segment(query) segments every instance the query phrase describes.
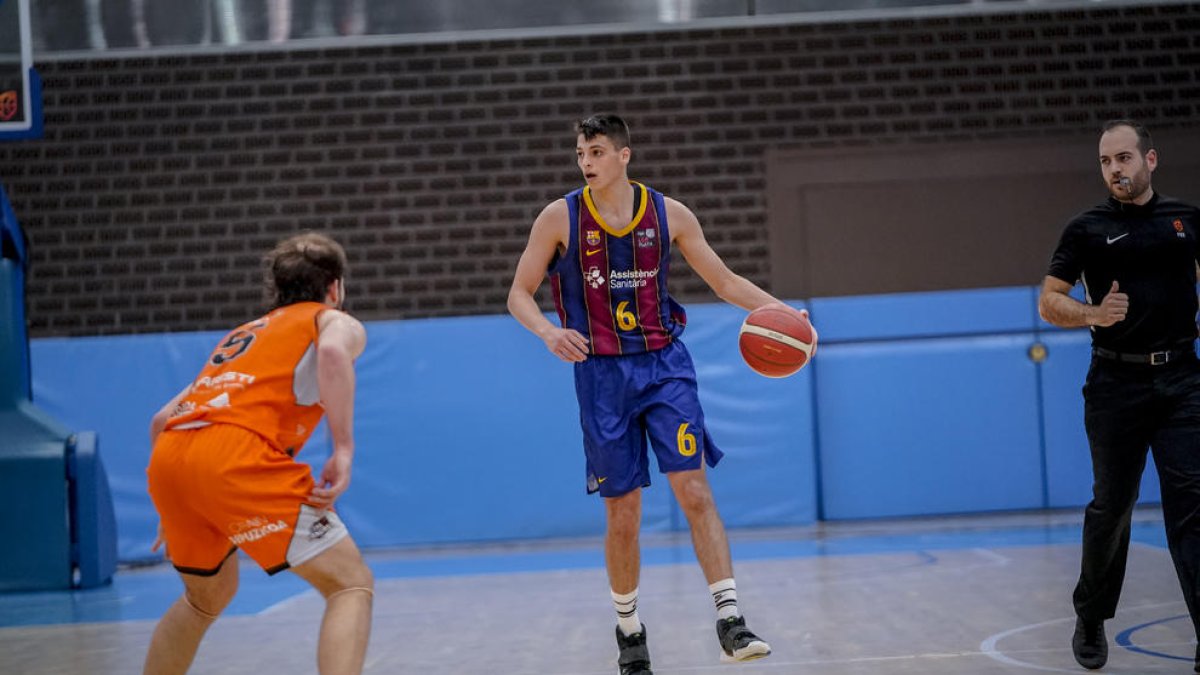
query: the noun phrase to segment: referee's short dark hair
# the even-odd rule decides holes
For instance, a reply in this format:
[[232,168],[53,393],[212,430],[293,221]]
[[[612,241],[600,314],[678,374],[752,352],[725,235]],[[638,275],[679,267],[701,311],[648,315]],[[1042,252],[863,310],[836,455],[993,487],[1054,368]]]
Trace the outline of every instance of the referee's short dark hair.
[[577,134],[583,135],[586,140],[592,140],[599,135],[606,136],[617,149],[630,146],[630,136],[629,127],[623,119],[615,114],[603,113],[598,113],[576,123],[575,127]]
[[1145,126],[1133,120],[1125,118],[1107,120],[1102,127],[1102,133],[1106,133],[1116,127],[1125,126],[1132,128],[1135,132],[1138,138],[1138,149],[1144,156],[1153,146],[1150,132]]

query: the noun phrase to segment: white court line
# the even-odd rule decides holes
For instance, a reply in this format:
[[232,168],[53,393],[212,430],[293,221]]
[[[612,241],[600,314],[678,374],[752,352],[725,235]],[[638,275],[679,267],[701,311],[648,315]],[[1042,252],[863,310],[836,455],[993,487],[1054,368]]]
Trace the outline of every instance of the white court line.
[[1066,669],[1029,663],[1012,658],[996,649],[997,643],[1001,640],[1015,634],[1049,625],[1070,622],[1075,617],[1068,617],[1022,626],[995,634],[982,641],[979,648],[982,653],[992,659],[1006,664],[1029,669],[1053,672],[1078,673],[1078,669]]
[[[1074,622],[1075,617],[1071,616],[1017,627],[993,635],[982,641],[979,648],[981,653],[999,662],[1028,669],[1051,672],[1080,673],[1079,668],[1066,669],[1029,663],[1010,657],[996,648],[998,642],[1011,635],[1054,624]],[[1128,608],[1122,611],[1126,612],[1148,609],[1152,609],[1180,604],[1180,600]],[[1024,650],[1020,653],[1032,653],[1059,650]]]
[[[834,573],[821,572],[807,577],[803,576],[790,578],[780,583],[785,587],[805,587],[811,584],[813,580],[818,578],[823,585],[856,584],[868,579],[881,576],[891,576],[915,572],[923,572],[932,565],[941,565],[943,559],[926,550],[920,549],[902,553],[931,560],[919,560],[914,564],[910,563],[873,568],[865,570],[847,570]],[[986,561],[955,566],[940,566],[941,570],[961,572],[1009,565],[1011,559],[992,550],[978,548],[969,550]]]
[[1010,563],[1011,559],[1008,557],[989,549],[981,548],[976,548],[971,550],[979,556],[989,559],[998,566],[1004,566]]
[[[824,659],[782,660],[771,657],[747,662],[743,665],[757,665],[762,669],[793,668],[802,667],[867,664],[878,664],[891,662],[929,660],[946,660],[967,657],[979,657],[978,651],[963,651],[961,652],[935,652],[920,654],[847,658],[843,659]],[[710,665],[672,667],[670,672],[715,672],[730,673],[730,664],[718,662]],[[611,675],[612,669],[564,673],[564,675]],[[797,672],[789,669],[788,673]],[[1065,671],[1074,673],[1078,671]]]

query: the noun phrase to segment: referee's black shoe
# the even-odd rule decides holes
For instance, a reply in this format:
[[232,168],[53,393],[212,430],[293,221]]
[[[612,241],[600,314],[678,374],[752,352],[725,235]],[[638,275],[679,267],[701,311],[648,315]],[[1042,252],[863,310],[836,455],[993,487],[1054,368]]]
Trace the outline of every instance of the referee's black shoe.
[[1075,659],[1082,667],[1093,670],[1101,668],[1106,664],[1108,655],[1108,647],[1103,622],[1090,622],[1078,617],[1072,640],[1072,648]]

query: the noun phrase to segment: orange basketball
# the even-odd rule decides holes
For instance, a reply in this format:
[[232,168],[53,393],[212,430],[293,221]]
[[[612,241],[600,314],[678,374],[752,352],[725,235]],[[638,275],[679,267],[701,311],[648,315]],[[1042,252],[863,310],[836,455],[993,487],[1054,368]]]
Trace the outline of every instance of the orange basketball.
[[817,342],[817,332],[806,318],[777,306],[767,306],[756,309],[747,316],[739,332],[739,349],[744,360],[753,370],[767,377],[779,378],[792,375],[806,365],[815,353]]

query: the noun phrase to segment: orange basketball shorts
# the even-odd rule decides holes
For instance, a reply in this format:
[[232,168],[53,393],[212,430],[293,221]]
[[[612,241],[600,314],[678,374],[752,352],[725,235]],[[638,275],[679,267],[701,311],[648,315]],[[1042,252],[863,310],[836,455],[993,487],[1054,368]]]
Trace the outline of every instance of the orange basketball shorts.
[[270,574],[304,563],[347,536],[346,527],[332,510],[321,510],[305,503],[315,483],[310,467],[271,447],[262,437],[240,426],[217,424],[197,429],[165,431],[158,436],[147,471],[149,492],[159,515],[168,554],[177,571],[200,575],[214,575],[234,549],[240,548]]

